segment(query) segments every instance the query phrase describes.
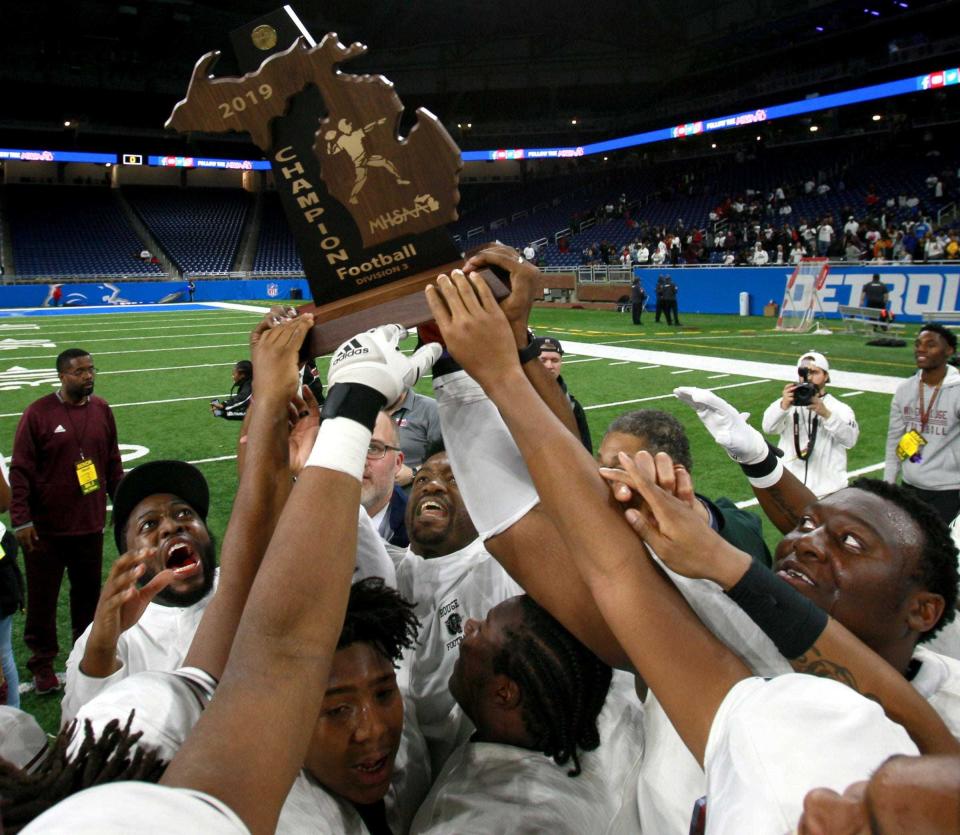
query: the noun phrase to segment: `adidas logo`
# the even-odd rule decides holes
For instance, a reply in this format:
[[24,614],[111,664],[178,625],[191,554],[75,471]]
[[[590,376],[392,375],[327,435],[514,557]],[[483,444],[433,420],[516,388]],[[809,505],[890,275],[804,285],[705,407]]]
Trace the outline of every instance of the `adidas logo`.
[[334,359],[332,364],[336,364],[350,358],[370,353],[369,348],[362,345],[358,340],[354,338],[344,346]]
[[66,430],[62,425],[58,425],[54,430],[54,434],[60,433],[64,433],[67,431]]

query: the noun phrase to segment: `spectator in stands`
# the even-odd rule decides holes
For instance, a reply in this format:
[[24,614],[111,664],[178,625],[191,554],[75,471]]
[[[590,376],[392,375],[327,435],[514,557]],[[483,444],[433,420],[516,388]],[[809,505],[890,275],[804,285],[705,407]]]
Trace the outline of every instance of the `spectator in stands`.
[[222,417],[228,420],[243,420],[249,407],[252,396],[253,384],[253,367],[251,362],[247,360],[241,360],[236,363],[232,372],[233,383],[230,396],[225,400],[216,399],[210,402],[211,413],[217,417]]
[[853,215],[849,215],[848,220],[843,227],[843,231],[845,235],[853,236],[854,237],[858,235],[860,225]]
[[[770,405],[764,413],[762,424],[764,432],[779,435],[778,447],[784,452],[783,465],[819,497],[847,487],[847,451],[855,445],[859,436],[859,429],[853,410],[846,404],[826,392],[830,368],[827,359],[819,352],[807,352],[798,361],[798,383],[789,383],[784,387],[782,397]],[[795,402],[801,398],[798,388],[803,394],[802,405]]]
[[754,247],[754,251],[752,255],[752,264],[756,266],[766,266],[769,262],[769,255],[763,247],[762,242],[757,241]]
[[535,263],[537,255],[537,250],[533,243],[528,243],[523,252],[523,257],[532,263]]
[[832,219],[828,214],[823,220],[816,230],[817,252],[818,256],[825,257],[829,255],[829,251],[833,243],[834,237],[834,230],[831,224]]
[[89,352],[75,347],[62,352],[55,361],[61,388],[26,407],[17,428],[10,472],[12,493],[11,518],[18,542],[24,551],[28,604],[24,640],[33,654],[26,664],[33,674],[36,691],[41,694],[61,689],[53,667],[58,651],[56,615],[64,569],[70,578],[71,623],[74,642],[92,621],[100,590],[103,537],[107,498],[113,496],[123,475],[115,421],[107,402],[93,395],[96,370]]
[[844,253],[846,261],[851,263],[860,262],[863,252],[858,241],[854,235],[846,234],[844,244]]
[[947,259],[952,260],[957,260],[960,256],[960,243],[957,238],[957,234],[955,231],[951,231],[948,241],[944,249],[944,254]]
[[196,290],[196,283],[191,277],[186,284],[186,288],[188,293],[189,301],[193,302],[194,298],[194,294]]
[[924,260],[929,261],[933,261],[942,259],[944,254],[944,247],[938,236],[931,232],[928,232],[924,242]]

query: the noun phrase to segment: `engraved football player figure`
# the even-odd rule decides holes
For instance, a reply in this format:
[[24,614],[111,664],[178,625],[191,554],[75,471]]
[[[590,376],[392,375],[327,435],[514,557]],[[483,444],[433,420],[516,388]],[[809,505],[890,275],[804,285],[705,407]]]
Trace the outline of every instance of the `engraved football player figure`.
[[356,169],[356,179],[349,198],[350,204],[358,204],[357,196],[366,182],[368,166],[386,168],[396,179],[397,185],[409,185],[410,181],[402,178],[395,166],[386,158],[378,154],[368,155],[364,145],[364,137],[372,131],[374,127],[385,123],[386,119],[383,117],[359,129],[354,129],[350,121],[344,118],[340,119],[336,130],[327,131],[325,138],[327,142],[327,154],[334,155],[343,151],[349,155]]

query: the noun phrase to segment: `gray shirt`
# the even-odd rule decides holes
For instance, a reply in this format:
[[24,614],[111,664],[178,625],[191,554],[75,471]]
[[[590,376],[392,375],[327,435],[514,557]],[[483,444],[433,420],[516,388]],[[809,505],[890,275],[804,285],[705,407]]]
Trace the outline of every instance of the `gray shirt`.
[[[925,428],[921,427],[919,395],[919,371],[897,387],[891,406],[884,475],[886,481],[895,483],[898,470],[902,469],[903,482],[924,490],[950,490],[960,488],[960,374],[949,365],[936,400],[931,409],[931,400],[935,391],[935,386],[924,386],[924,408],[930,410]],[[896,447],[902,436],[913,428],[923,436],[927,443],[920,449],[920,461],[899,460],[896,454]]]
[[436,400],[428,396],[422,395],[410,388],[399,408],[395,410],[392,416],[398,427],[399,444],[404,454],[404,463],[414,469],[418,468],[423,462],[428,446],[442,439],[440,422]]

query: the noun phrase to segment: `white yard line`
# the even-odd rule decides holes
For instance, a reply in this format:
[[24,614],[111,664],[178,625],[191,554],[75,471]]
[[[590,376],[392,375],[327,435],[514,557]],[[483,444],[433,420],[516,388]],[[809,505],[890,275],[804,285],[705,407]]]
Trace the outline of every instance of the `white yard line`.
[[617,366],[621,365],[630,364],[630,360],[626,360],[622,361],[612,362],[607,365],[611,366]]
[[717,379],[724,378],[730,376],[730,374],[726,373],[722,373],[720,374],[712,375],[707,378],[708,379]]
[[[209,395],[164,399],[125,403],[111,403],[109,404],[112,409],[127,407],[135,407],[147,405],[170,403],[174,403],[197,400],[211,400],[215,398],[222,398],[228,396],[222,393]],[[19,417],[23,412],[16,412],[14,413],[0,414],[0,418]]]
[[[674,394],[671,392],[666,394],[608,403],[584,406],[584,411],[638,403],[654,401],[666,399],[675,398]],[[750,381],[715,387],[707,390],[714,391],[735,388],[771,382],[768,380],[752,380]]]
[[[792,382],[796,381],[796,367],[792,364],[774,364],[700,355],[684,354],[654,350],[627,348],[609,345],[561,340],[565,351],[610,360],[626,360],[642,363],[656,363],[669,367],[736,374],[740,376]],[[893,394],[904,378],[831,370],[831,384],[833,388],[853,389],[876,393]]]
[[866,393],[862,391],[854,391],[846,393],[840,395],[840,397],[846,398],[858,396]]
[[[154,348],[117,351],[96,351],[92,352],[95,358],[112,355],[121,355],[143,353],[153,353],[179,351],[193,351],[223,348],[249,348],[248,340],[242,342],[214,345],[195,345],[174,347],[158,346]],[[23,357],[12,357],[18,362],[26,360],[53,360],[58,355],[38,355]],[[110,372],[97,372],[100,374]]]
[[680,370],[672,371],[670,375],[677,375],[691,373],[696,369],[682,369]]

